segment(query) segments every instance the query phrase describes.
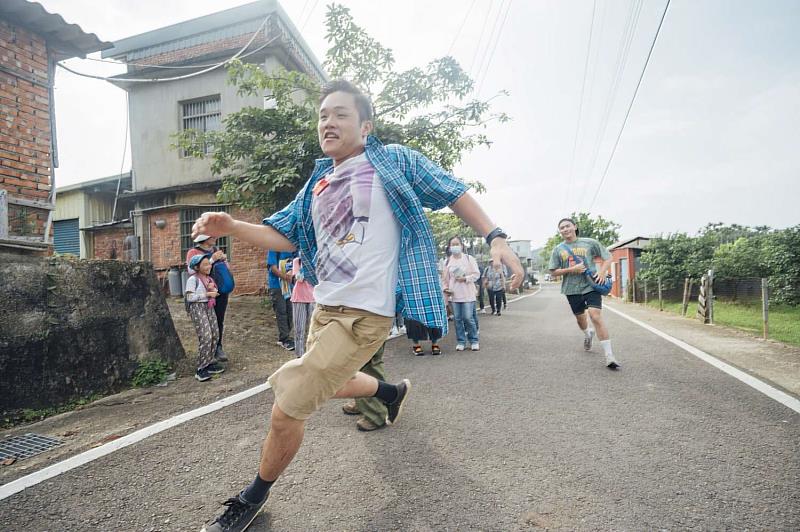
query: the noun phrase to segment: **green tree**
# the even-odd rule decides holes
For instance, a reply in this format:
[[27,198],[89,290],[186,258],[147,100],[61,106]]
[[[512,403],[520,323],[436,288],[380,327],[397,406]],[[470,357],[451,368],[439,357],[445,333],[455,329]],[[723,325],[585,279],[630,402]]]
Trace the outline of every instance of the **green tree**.
[[795,305],[800,304],[800,224],[786,229],[772,232],[764,237],[762,251],[764,264],[767,270],[771,295],[770,300],[775,303],[783,303]]
[[[575,221],[579,229],[580,237],[584,237],[596,239],[603,245],[607,247],[619,240],[619,234],[620,224],[604,218],[600,215],[594,217],[589,213],[584,212],[578,213],[573,212],[570,217]],[[548,264],[554,248],[563,241],[557,230],[556,233],[548,239],[541,251],[540,254],[544,265]]]
[[724,243],[715,249],[712,261],[715,277],[722,279],[728,278],[730,279],[751,277],[761,277],[768,274],[764,263],[763,246],[765,238],[761,235],[748,237],[740,237],[732,243]]
[[[460,161],[463,154],[479,146],[490,146],[491,142],[484,133],[487,122],[508,120],[506,114],[490,113],[490,102],[469,98],[475,83],[452,57],[437,58],[424,66],[401,71],[396,70],[393,53],[374,39],[355,22],[348,8],[335,4],[329,6],[326,18],[326,37],[330,45],[324,65],[332,77],[346,77],[370,94],[375,106],[375,130],[384,143],[401,143],[418,150],[449,171]],[[237,86],[239,94],[265,95],[265,108],[248,107],[226,117],[221,132],[184,131],[175,136],[175,146],[194,156],[203,157],[205,144],[213,146],[211,171],[222,178],[222,186],[217,198],[247,208],[261,208],[265,212],[272,211],[291,200],[311,173],[315,159],[321,155],[316,132],[319,83],[305,74],[278,69],[268,73],[256,65],[233,62],[229,68],[229,82]],[[472,187],[482,190],[480,183],[471,182]]]

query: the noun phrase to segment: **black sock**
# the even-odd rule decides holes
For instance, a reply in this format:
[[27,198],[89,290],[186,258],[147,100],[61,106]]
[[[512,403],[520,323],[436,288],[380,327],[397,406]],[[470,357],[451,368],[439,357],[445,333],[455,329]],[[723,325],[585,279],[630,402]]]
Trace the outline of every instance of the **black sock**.
[[257,474],[253,482],[242,492],[241,496],[248,502],[255,504],[264,500],[266,497],[272,485],[276,481],[265,481]]
[[398,396],[398,391],[396,386],[382,381],[378,381],[378,388],[374,396],[380,399],[387,404],[391,404],[395,402]]

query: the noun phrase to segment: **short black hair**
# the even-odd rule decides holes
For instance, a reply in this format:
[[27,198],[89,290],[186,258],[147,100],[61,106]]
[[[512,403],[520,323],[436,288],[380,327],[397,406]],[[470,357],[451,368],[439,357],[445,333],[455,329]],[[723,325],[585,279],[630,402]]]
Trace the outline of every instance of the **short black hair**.
[[579,229],[577,223],[572,218],[566,217],[568,218],[563,218],[558,222],[557,227],[560,227],[561,223],[565,221],[568,221],[572,223],[576,228],[576,236],[579,236]]
[[356,108],[359,114],[359,118],[361,122],[368,121],[372,121],[374,116],[373,107],[369,98],[354,84],[344,79],[337,79],[326,83],[321,89],[319,101],[320,106],[326,97],[335,92],[345,92],[354,95]]

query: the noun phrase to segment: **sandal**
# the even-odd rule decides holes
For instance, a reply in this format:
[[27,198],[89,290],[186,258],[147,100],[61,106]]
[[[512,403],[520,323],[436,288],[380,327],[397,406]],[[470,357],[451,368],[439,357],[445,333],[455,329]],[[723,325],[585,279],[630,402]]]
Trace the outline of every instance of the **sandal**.
[[431,354],[434,355],[441,355],[441,350],[438,344],[432,344],[431,347]]
[[412,352],[417,356],[423,356],[424,352],[421,346],[422,345],[414,345],[412,348]]

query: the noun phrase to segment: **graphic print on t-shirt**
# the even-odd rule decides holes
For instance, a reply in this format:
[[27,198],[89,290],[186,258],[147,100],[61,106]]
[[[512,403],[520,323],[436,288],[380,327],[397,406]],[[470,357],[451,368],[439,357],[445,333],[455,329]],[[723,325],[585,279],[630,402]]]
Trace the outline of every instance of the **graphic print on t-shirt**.
[[370,163],[350,165],[327,178],[327,186],[322,188],[315,199],[315,208],[319,215],[319,226],[315,228],[321,233],[323,243],[319,248],[317,260],[317,273],[319,281],[329,281],[339,283],[346,283],[353,280],[358,270],[353,256],[364,242],[369,220],[374,170]]

